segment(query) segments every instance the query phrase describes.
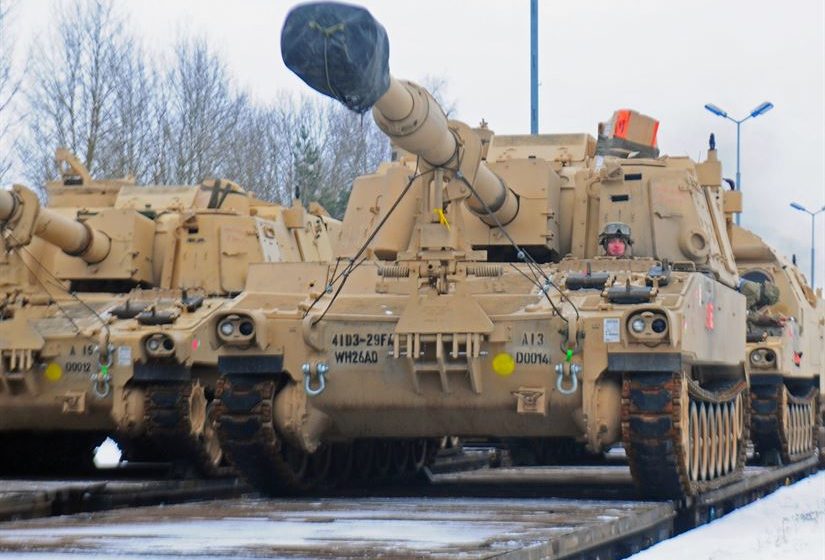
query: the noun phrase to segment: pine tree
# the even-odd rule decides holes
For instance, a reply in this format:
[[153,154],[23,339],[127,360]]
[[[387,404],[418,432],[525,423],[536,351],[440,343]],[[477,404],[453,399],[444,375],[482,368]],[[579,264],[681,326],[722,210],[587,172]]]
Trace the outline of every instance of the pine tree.
[[326,190],[322,178],[322,166],[320,150],[315,140],[310,134],[307,126],[302,124],[299,128],[296,138],[293,154],[294,184],[296,197],[300,197],[301,203],[306,204],[311,201],[317,201],[329,209],[327,205],[335,201]]

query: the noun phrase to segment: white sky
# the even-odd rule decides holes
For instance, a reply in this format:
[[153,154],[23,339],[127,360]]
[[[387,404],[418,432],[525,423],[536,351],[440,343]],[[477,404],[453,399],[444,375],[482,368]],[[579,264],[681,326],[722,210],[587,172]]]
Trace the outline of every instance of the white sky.
[[[746,208],[742,223],[788,254],[795,252],[806,275],[810,272],[810,218],[788,207],[793,200],[813,210],[825,206],[825,3],[821,0],[786,0],[780,3],[763,0],[692,0],[688,2],[653,0],[591,0],[587,2],[539,0],[540,132],[595,132],[596,123],[607,118],[617,108],[630,107],[660,119],[659,145],[664,153],[697,157],[706,150],[708,132],[715,131],[726,177],[735,176],[735,125],[703,110],[704,103],[712,102],[739,118],[767,99],[775,104],[773,111],[745,123],[742,128],[742,182]],[[447,97],[457,100],[458,118],[475,125],[482,117],[499,133],[529,133],[529,0],[366,0],[362,2],[386,28],[390,37],[392,74],[416,80],[428,74],[444,77],[448,83]],[[181,35],[205,36],[224,56],[239,85],[249,88],[258,100],[273,99],[279,91],[308,92],[308,88],[286,69],[279,54],[280,29],[292,2],[284,0],[145,0],[118,3],[131,17],[135,32],[161,57]],[[53,26],[54,0],[26,0],[18,6],[18,46],[23,49]],[[817,218],[817,286],[825,284],[825,212]]]

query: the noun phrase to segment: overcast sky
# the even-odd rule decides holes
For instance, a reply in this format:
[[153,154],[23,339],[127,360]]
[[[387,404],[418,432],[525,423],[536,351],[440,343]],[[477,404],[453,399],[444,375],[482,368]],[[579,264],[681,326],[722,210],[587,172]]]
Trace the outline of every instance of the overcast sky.
[[[750,1],[716,0],[667,1],[657,0],[591,0],[587,2],[539,0],[540,132],[595,132],[596,123],[609,117],[616,108],[633,108],[660,119],[659,145],[664,154],[704,156],[709,132],[715,131],[726,177],[735,177],[735,125],[703,110],[704,103],[712,102],[739,118],[765,100],[775,103],[775,109],[742,125],[742,183],[746,209],[741,222],[787,254],[797,253],[804,273],[810,275],[810,217],[788,207],[793,200],[813,210],[825,206],[825,2],[821,0]],[[447,79],[447,97],[457,102],[458,118],[474,125],[484,117],[498,133],[529,133],[529,0],[369,0],[362,2],[387,29],[391,47],[390,65],[395,76],[417,80],[429,74]],[[279,91],[307,92],[307,87],[284,67],[279,50],[280,29],[292,2],[281,0],[145,0],[121,3],[140,38],[159,56],[169,52],[178,36],[205,36],[223,54],[240,86],[248,88],[261,102],[275,97]],[[52,0],[25,0],[18,8],[18,45],[22,48],[45,33],[54,12]],[[825,284],[825,212],[817,218],[817,286]]]

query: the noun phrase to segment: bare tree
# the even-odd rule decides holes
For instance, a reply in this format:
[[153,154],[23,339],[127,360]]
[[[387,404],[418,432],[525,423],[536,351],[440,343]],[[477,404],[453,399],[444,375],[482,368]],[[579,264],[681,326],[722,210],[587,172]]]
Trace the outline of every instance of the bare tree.
[[288,148],[283,138],[284,121],[281,112],[275,107],[257,107],[249,106],[244,108],[242,115],[231,137],[231,144],[227,156],[225,175],[253,192],[262,199],[287,203],[291,201],[292,195],[286,187],[282,177],[284,168],[282,161],[289,158]]
[[385,136],[379,131],[370,117],[363,117],[350,112],[335,102],[302,96],[298,98],[281,98],[277,109],[282,150],[278,159],[279,172],[278,177],[284,184],[284,192],[299,194],[302,202],[319,201],[334,217],[342,217],[347,204],[353,181],[357,176],[374,171],[380,162],[389,157],[389,144]]
[[[252,104],[245,92],[237,90],[224,63],[203,39],[183,40],[177,44],[172,61],[161,71],[146,62],[145,50],[124,31],[125,21],[102,0],[74,1],[59,17],[55,39],[44,48],[35,49],[33,78],[28,88],[27,138],[19,152],[26,163],[27,176],[38,184],[54,175],[52,156],[57,145],[72,149],[95,175],[107,176],[133,175],[141,183],[168,184],[194,184],[208,177],[230,178],[265,199],[289,204],[297,194],[304,203],[318,200],[335,216],[343,216],[354,178],[372,171],[389,156],[389,143],[370,118],[358,116],[332,102],[309,97],[281,95],[270,104]],[[437,94],[446,82],[441,80],[428,84]]]
[[159,177],[163,182],[196,183],[207,177],[224,173],[232,147],[231,142],[234,132],[241,123],[248,101],[244,94],[234,92],[224,63],[209,48],[205,40],[182,40],[176,48],[176,60],[166,79],[166,110],[163,122],[163,138],[165,151],[169,154],[164,176]]
[[35,47],[32,68],[32,81],[26,92],[28,103],[28,136],[21,151],[29,179],[38,183],[55,175],[52,160],[54,149],[58,146],[67,147],[75,153],[92,173],[113,172],[112,165],[102,159],[106,145],[115,136],[120,134],[115,113],[118,100],[118,87],[124,73],[124,62],[128,59],[129,39],[125,34],[123,20],[113,10],[110,4],[99,1],[75,3],[62,5],[58,13],[57,35],[45,44]]
[[158,175],[158,162],[161,155],[159,151],[162,118],[165,113],[165,102],[158,73],[145,62],[143,51],[136,44],[132,49],[123,53],[118,62],[114,83],[116,94],[108,111],[111,127],[110,132],[98,149],[101,174],[114,176],[121,175],[131,175],[140,183],[152,182]]
[[457,117],[458,107],[457,101],[453,98],[448,96],[448,81],[444,76],[426,74],[420,84],[429,91],[433,97],[441,106],[448,118],[453,118]]
[[9,132],[18,119],[14,113],[12,105],[20,87],[20,79],[14,74],[13,63],[13,41],[10,36],[9,25],[10,7],[9,3],[0,2],[0,182],[12,165],[11,155],[15,148],[15,142],[9,139]]
[[348,111],[339,104],[327,102],[324,113],[325,119],[328,124],[324,146],[324,154],[326,163],[325,183],[331,191],[328,211],[341,218],[346,208],[352,183],[358,176],[372,172],[377,168],[379,163],[389,158],[389,142],[386,136],[379,130],[370,116],[361,116]]

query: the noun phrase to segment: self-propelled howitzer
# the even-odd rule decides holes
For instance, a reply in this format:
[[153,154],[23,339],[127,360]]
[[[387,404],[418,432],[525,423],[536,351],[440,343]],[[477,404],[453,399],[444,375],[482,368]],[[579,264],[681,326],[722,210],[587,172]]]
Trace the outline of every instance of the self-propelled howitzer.
[[[551,461],[573,441],[596,453],[623,442],[637,483],[650,495],[689,496],[733,480],[742,471],[747,430],[747,385],[744,368],[745,308],[724,220],[721,170],[714,151],[699,165],[686,158],[658,157],[655,120],[630,110],[618,111],[596,140],[587,134],[500,136],[446,118],[432,98],[416,85],[390,78],[384,31],[363,8],[323,2],[296,7],[287,18],[281,40],[285,62],[312,86],[360,112],[373,106],[376,122],[400,149],[398,158],[355,180],[343,224],[337,265],[287,264],[278,275],[266,264],[252,266],[244,293],[218,314],[243,318],[254,325],[254,336],[231,337],[215,332],[222,376],[216,395],[217,426],[225,449],[252,484],[268,492],[290,491],[324,478],[336,460],[358,462],[361,476],[427,461],[427,443],[443,435],[483,438],[525,450],[539,461]],[[623,249],[612,253],[613,237]]]
[[216,375],[214,351],[191,337],[197,327],[244,288],[248,265],[253,262],[327,261],[331,258],[338,224],[319,209],[310,213],[298,203],[288,207],[260,200],[229,180],[208,179],[196,186],[138,186],[130,179],[95,179],[71,154],[58,150],[61,178],[46,185],[50,206],[44,208],[33,191],[21,186],[0,193],[0,227],[5,251],[0,252],[0,445],[15,450],[16,462],[0,464],[0,472],[14,468],[31,475],[39,466],[57,472],[80,465],[75,449],[89,466],[89,446],[112,434],[124,446],[129,460],[161,459],[192,460],[208,472],[220,465],[219,448],[209,445],[209,424],[206,413]]
[[796,265],[751,231],[732,224],[733,248],[743,281],[743,292],[748,294],[747,341],[747,360],[751,389],[752,440],[758,457],[765,464],[784,464],[809,458],[817,444],[823,449],[821,414],[817,402],[825,393],[825,378],[822,374],[825,363],[825,306],[820,293],[810,287]]

